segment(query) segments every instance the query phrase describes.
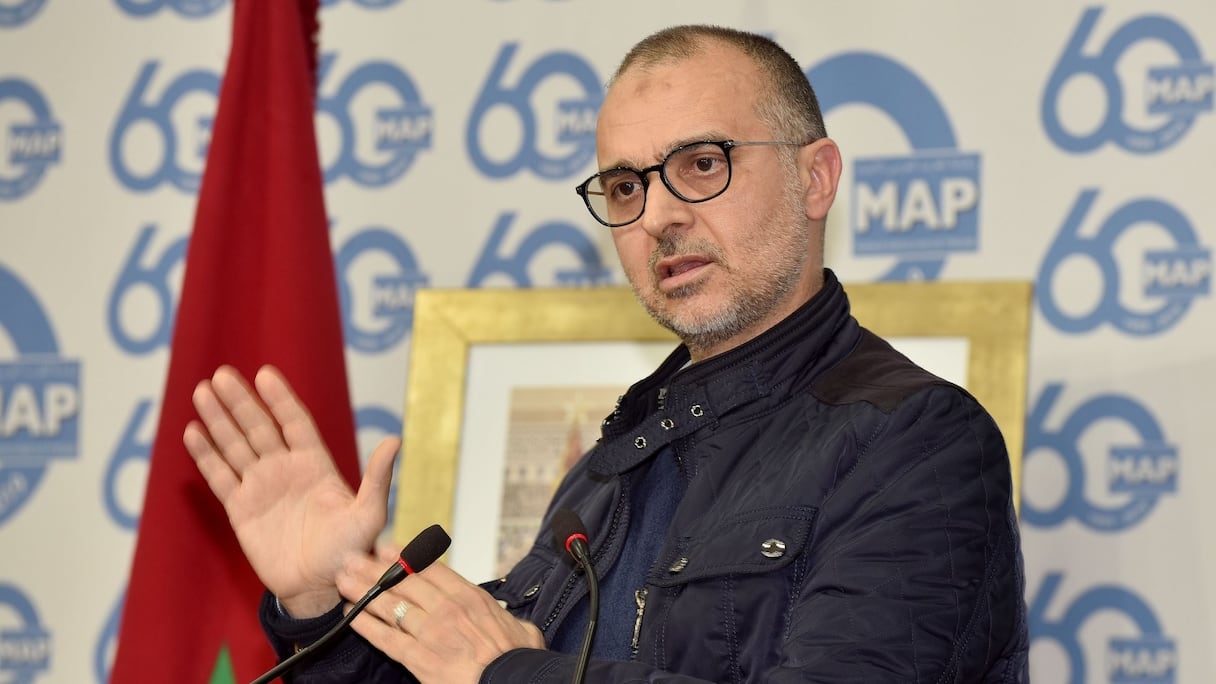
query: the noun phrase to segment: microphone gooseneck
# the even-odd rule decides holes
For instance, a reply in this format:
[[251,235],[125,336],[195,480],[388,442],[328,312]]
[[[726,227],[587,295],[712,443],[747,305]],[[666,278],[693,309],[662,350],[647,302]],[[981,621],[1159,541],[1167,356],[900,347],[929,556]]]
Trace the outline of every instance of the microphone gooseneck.
[[566,550],[583,570],[587,581],[589,596],[589,618],[584,637],[572,679],[572,684],[582,684],[590,656],[592,643],[598,620],[599,606],[599,592],[597,576],[590,557],[588,538],[584,524],[576,513],[570,509],[560,509],[553,515],[552,524],[556,546]]
[[284,660],[256,679],[250,684],[266,684],[280,676],[325,645],[348,625],[375,598],[388,589],[399,583],[407,576],[423,570],[440,557],[447,549],[452,540],[439,524],[434,524],[422,531],[403,548],[396,561],[337,624],[316,641]]
[[375,592],[371,599],[402,581],[407,576],[423,570],[440,557],[450,545],[451,539],[439,524],[434,524],[422,531],[404,547],[395,563],[388,568],[368,594]]

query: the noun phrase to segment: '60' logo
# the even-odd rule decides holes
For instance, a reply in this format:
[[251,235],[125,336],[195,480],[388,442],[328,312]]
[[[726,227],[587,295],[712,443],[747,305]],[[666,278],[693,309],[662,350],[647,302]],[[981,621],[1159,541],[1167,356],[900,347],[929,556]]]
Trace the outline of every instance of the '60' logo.
[[[1043,527],[1056,527],[1073,517],[1095,531],[1112,532],[1128,528],[1140,522],[1152,511],[1162,496],[1175,493],[1178,487],[1179,455],[1176,447],[1168,443],[1156,419],[1143,405],[1128,397],[1110,394],[1093,397],[1079,406],[1056,428],[1048,428],[1048,420],[1063,390],[1063,385],[1055,383],[1045,386],[1027,419],[1025,458],[1027,468],[1032,467],[1043,452],[1055,452],[1066,473],[1066,489],[1058,501],[1047,505],[1029,491],[1023,503],[1023,517],[1028,524]],[[1093,431],[1099,435],[1110,434],[1109,425],[1120,426],[1110,446],[1103,452],[1091,451],[1088,465],[1082,451],[1082,441]],[[1087,487],[1087,476],[1105,474],[1104,486]],[[1128,428],[1137,436],[1133,442],[1124,437]],[[1106,503],[1093,501],[1095,494]]]
[[[369,9],[378,9],[390,6],[395,4],[400,0],[352,0],[357,4]],[[338,4],[341,0],[321,0],[321,7],[329,7]]]
[[[1198,45],[1185,28],[1169,18],[1153,15],[1140,17],[1128,22],[1111,34],[1103,48],[1095,54],[1086,54],[1082,51],[1103,10],[1093,6],[1085,11],[1048,81],[1043,97],[1041,115],[1046,132],[1056,146],[1073,153],[1089,152],[1110,141],[1130,152],[1143,154],[1154,153],[1175,144],[1191,127],[1199,113],[1212,110],[1214,85],[1213,64],[1203,62]],[[1079,134],[1067,130],[1060,117],[1062,93],[1075,77],[1088,77],[1097,81],[1105,92],[1105,113],[1091,131]],[[1159,42],[1172,49],[1178,60],[1171,64],[1139,64],[1145,81],[1124,84],[1116,67],[1127,51],[1141,41]],[[1125,120],[1125,114],[1137,113],[1125,108],[1125,99],[1144,102],[1140,116],[1146,123],[1154,117],[1165,117],[1159,125],[1139,127]],[[1143,96],[1135,99],[1125,97],[1127,86],[1143,86]]]
[[187,238],[182,237],[172,241],[158,255],[153,252],[152,243],[157,230],[153,224],[142,228],[118,276],[108,301],[107,318],[111,334],[120,348],[131,354],[145,354],[163,346],[168,346],[175,317],[180,279],[180,269],[186,252]]
[[62,143],[62,128],[54,119],[46,100],[34,85],[23,79],[0,79],[0,200],[18,199],[33,189],[42,178],[50,164],[59,162]]
[[116,0],[119,7],[129,15],[137,17],[145,17],[155,14],[167,5],[181,15],[187,18],[200,18],[205,17],[215,12],[229,1],[227,0]]
[[[137,527],[141,511],[141,500],[138,494],[142,494],[147,476],[147,469],[151,446],[149,439],[141,435],[155,432],[156,425],[148,419],[154,408],[152,400],[144,399],[138,403],[109,460],[103,482],[103,497],[108,513],[115,524],[133,532]],[[131,496],[133,489],[137,496]]]
[[[603,97],[599,78],[583,58],[568,52],[554,52],[541,57],[524,71],[513,88],[503,83],[507,70],[518,48],[517,43],[507,43],[501,49],[474,105],[466,130],[467,148],[474,164],[485,175],[495,178],[506,178],[527,168],[543,179],[556,180],[566,178],[576,173],[593,158],[595,151],[595,123]],[[540,87],[552,78],[562,76],[572,79],[576,86],[576,94],[542,104],[532,101]],[[501,107],[510,110],[518,120],[518,138],[513,128],[492,125],[487,119],[493,120]]]
[[45,0],[20,0],[15,3],[0,4],[0,27],[16,27],[31,19],[44,6]]
[[[434,118],[430,107],[425,104],[413,80],[396,65],[379,60],[359,65],[333,92],[324,87],[333,70],[337,55],[325,54],[319,66],[319,82],[323,85],[317,104],[318,128],[325,182],[329,183],[345,176],[363,186],[380,187],[395,181],[408,171],[420,151],[431,148]],[[328,117],[338,130],[338,150],[333,152],[324,117]]]
[[575,286],[606,284],[611,280],[611,272],[605,266],[596,245],[580,230],[567,223],[554,221],[544,223],[534,228],[521,239],[516,239],[513,252],[508,253],[507,236],[515,219],[514,212],[504,212],[497,220],[477,260],[467,283],[468,287],[482,287],[497,276],[503,276],[518,287],[531,287],[535,284],[528,270],[544,271],[547,260],[539,258],[542,253],[552,252],[572,254],[578,265],[563,268],[553,264],[552,277],[556,285]]
[[16,586],[5,582],[0,582],[0,614],[3,618],[3,627],[0,631],[0,679],[9,684],[30,684],[49,670],[53,654],[52,636],[41,622],[37,609],[29,597]]
[[[1120,586],[1101,585],[1090,588],[1075,598],[1057,619],[1048,618],[1049,609],[1063,580],[1062,573],[1052,572],[1045,576],[1028,609],[1029,631],[1032,636],[1032,665],[1041,666],[1043,653],[1039,647],[1050,642],[1060,649],[1067,660],[1068,684],[1081,684],[1098,679],[1087,676],[1088,662],[1084,640],[1091,643],[1090,653],[1101,657],[1106,666],[1100,679],[1115,684],[1173,684],[1179,660],[1174,640],[1165,636],[1161,624],[1151,608],[1140,596]],[[1041,669],[1055,673],[1065,669],[1056,666]],[[1105,637],[1105,650],[1100,647],[1103,633]],[[1129,627],[1135,630],[1134,634],[1126,634]],[[1035,682],[1046,679],[1035,676]]]
[[389,350],[403,339],[412,326],[414,295],[417,289],[428,286],[429,279],[421,270],[410,246],[395,233],[384,227],[372,226],[361,230],[342,245],[336,256],[336,270],[346,346],[362,352],[377,353]]
[[[1127,203],[1112,213],[1092,237],[1082,236],[1082,225],[1099,192],[1094,188],[1082,191],[1046,255],[1040,270],[1036,289],[1041,310],[1050,323],[1064,332],[1076,334],[1088,332],[1105,322],[1130,335],[1146,336],[1160,333],[1176,324],[1188,310],[1196,297],[1209,295],[1211,287],[1212,262],[1210,249],[1199,244],[1196,232],[1186,217],[1174,207],[1158,199],[1140,199]],[[1073,259],[1092,260],[1101,278],[1099,297],[1087,311],[1069,313],[1061,302],[1068,294],[1084,291],[1062,277],[1061,271]],[[1146,237],[1168,236],[1168,243],[1125,256],[1124,271],[1139,266],[1139,287],[1121,287],[1122,276],[1115,244],[1132,229]],[[1129,306],[1124,300],[1129,293],[1145,301],[1140,307]],[[1143,230],[1147,225],[1164,229],[1150,235]]]
[[[120,182],[129,189],[142,192],[149,191],[164,183],[168,183],[185,192],[192,193],[198,189],[211,131],[220,79],[215,73],[203,70],[191,70],[177,77],[161,93],[159,100],[152,100],[148,92],[160,62],[153,60],[143,65],[121,110],[111,136],[109,153],[111,168]],[[148,145],[145,129],[154,137],[159,139],[159,145]],[[150,151],[153,158],[141,158],[137,152]]]

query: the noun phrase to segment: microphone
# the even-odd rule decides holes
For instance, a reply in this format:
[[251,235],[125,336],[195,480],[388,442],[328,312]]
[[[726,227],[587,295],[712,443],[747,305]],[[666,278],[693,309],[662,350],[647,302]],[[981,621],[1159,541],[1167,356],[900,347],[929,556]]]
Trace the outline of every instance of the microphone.
[[556,511],[551,521],[556,545],[565,549],[583,570],[587,581],[589,596],[589,618],[580,652],[572,679],[572,684],[581,684],[585,677],[586,668],[590,657],[591,647],[598,620],[599,606],[599,595],[598,580],[590,556],[587,533],[584,524],[572,509],[564,508]]
[[253,681],[252,684],[266,684],[283,674],[327,643],[342,630],[375,598],[388,589],[399,583],[407,576],[423,570],[440,557],[449,547],[451,539],[439,524],[434,524],[422,531],[402,549],[397,560],[349,611],[340,622],[313,643],[295,653]]

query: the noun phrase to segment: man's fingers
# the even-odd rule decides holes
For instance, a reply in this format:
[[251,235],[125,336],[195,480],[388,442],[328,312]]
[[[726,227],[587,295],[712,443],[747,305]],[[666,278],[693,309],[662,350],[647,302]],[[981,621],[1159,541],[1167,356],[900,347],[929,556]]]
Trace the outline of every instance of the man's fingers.
[[387,504],[391,488],[393,466],[401,441],[394,437],[386,437],[376,447],[369,459],[356,497],[358,506],[369,513],[379,515],[387,511]]
[[[475,682],[486,665],[504,652],[517,647],[542,648],[544,643],[539,629],[516,619],[501,609],[487,594],[439,562],[408,578],[370,603],[364,613],[353,620],[352,627],[373,645],[405,665],[421,682]],[[384,569],[370,556],[350,557],[339,576],[337,585],[345,598],[353,601],[362,595]]]
[[427,619],[425,612],[422,608],[403,599],[394,593],[385,593],[372,602],[366,609],[388,625],[407,633],[417,634],[420,627]]
[[214,494],[223,503],[239,485],[240,481],[236,474],[223,458],[207,436],[203,427],[198,421],[191,421],[184,430],[183,442],[188,452],[194,460],[198,469]]
[[470,615],[488,615],[499,611],[499,607],[490,595],[479,587],[473,584],[445,564],[438,561],[404,581],[393,591],[400,594],[406,601],[420,606],[430,613],[449,611],[455,608]]
[[412,669],[416,668],[423,672],[433,670],[435,666],[436,656],[422,646],[414,635],[397,628],[391,618],[387,621],[365,611],[352,621],[351,628],[366,639],[371,645],[392,657],[399,662],[406,664]]
[[211,386],[230,414],[256,457],[260,457],[285,450],[285,445],[277,423],[236,369],[230,366],[220,366],[212,377]]
[[239,479],[244,470],[257,460],[257,456],[253,451],[242,429],[237,425],[224,402],[210,380],[203,380],[196,387],[192,396],[193,403],[213,446],[218,451],[218,457],[224,460]]
[[396,562],[399,557],[400,547],[387,543],[378,543],[375,547],[374,551],[377,558],[387,566],[388,565]]
[[[337,587],[344,597],[353,602],[358,600],[378,579],[382,575],[388,564],[381,561],[371,556],[361,555],[352,555],[346,559],[337,578]],[[381,598],[376,601],[385,600]]]
[[[402,600],[424,612],[430,612],[442,608],[449,599],[440,588],[428,580],[428,574],[431,568],[448,568],[437,562],[422,572],[409,575],[388,593],[377,598],[368,609],[382,617],[388,616],[394,604]],[[337,579],[338,589],[347,600],[356,601],[373,586],[392,560],[386,563],[370,555],[355,555],[347,559]],[[459,577],[454,571],[447,570],[450,574]]]
[[254,379],[255,386],[281,431],[281,437],[290,449],[302,449],[325,448],[322,438],[307,408],[299,398],[278,369],[269,364],[259,369]]

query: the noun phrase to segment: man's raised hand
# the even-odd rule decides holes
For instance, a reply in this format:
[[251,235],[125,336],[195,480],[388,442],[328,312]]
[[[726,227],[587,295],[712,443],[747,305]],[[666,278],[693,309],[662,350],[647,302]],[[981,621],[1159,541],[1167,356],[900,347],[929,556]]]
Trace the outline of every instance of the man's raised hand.
[[224,507],[243,550],[259,578],[293,616],[303,618],[321,614],[339,603],[340,597],[335,585],[337,575],[350,553],[366,553],[385,524],[393,460],[399,447],[399,440],[387,437],[373,452],[358,492],[354,494],[341,476],[308,411],[276,368],[264,365],[255,376],[253,389],[231,366],[221,366],[211,378],[198,383],[192,398],[201,421],[192,421],[186,428],[182,439],[205,480]]

